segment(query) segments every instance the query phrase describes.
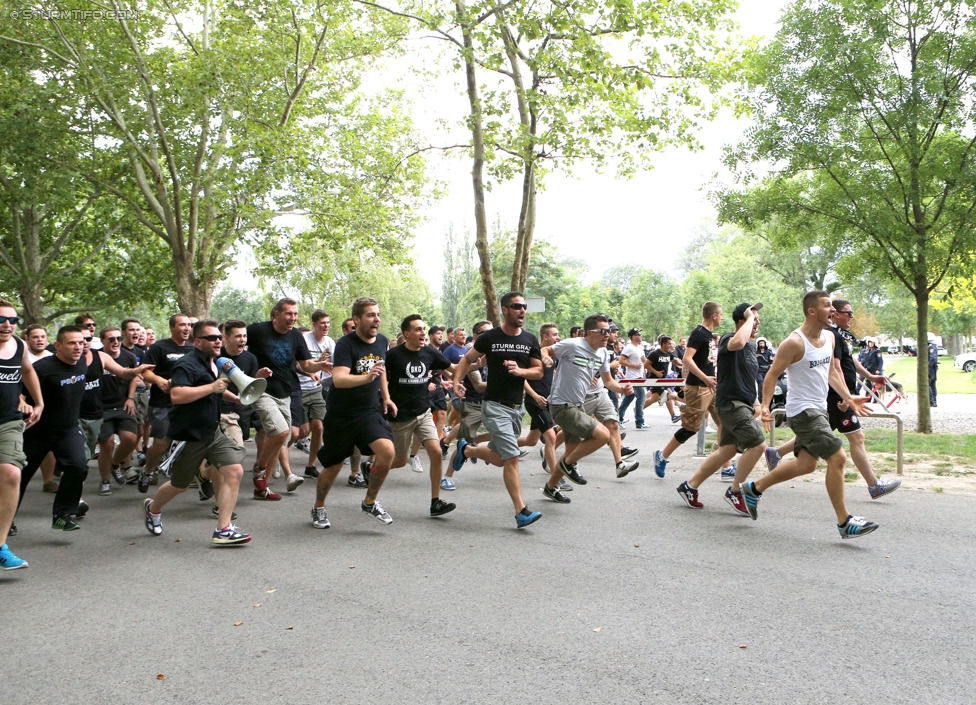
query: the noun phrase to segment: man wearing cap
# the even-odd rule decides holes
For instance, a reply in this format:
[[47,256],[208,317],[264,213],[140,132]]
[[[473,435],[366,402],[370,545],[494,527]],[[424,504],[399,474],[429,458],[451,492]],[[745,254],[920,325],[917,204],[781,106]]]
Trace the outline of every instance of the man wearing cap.
[[[643,378],[645,356],[643,348],[641,330],[633,327],[628,332],[630,343],[625,345],[618,358],[623,369],[624,381]],[[619,423],[623,425],[626,412],[632,401],[635,402],[634,411],[635,429],[648,429],[644,422],[644,415],[645,387],[639,386],[633,388],[633,395],[627,395],[620,405],[618,413]]]
[[718,448],[707,457],[693,476],[677,488],[679,495],[692,509],[705,506],[698,498],[698,487],[738,453],[742,452],[732,486],[726,490],[725,498],[736,513],[748,516],[739,483],[746,478],[766,449],[765,437],[762,426],[755,416],[755,406],[757,399],[756,377],[758,370],[757,348],[753,341],[760,323],[757,312],[763,304],[742,303],[734,309],[732,317],[735,325],[735,332],[724,335],[719,342],[717,361],[717,380],[715,396],[715,407],[721,422]]
[[668,442],[663,450],[656,450],[654,456],[655,474],[660,478],[664,478],[668,459],[673,452],[685,442],[696,435],[704,422],[706,414],[711,414],[717,425],[719,421],[714,408],[714,398],[717,381],[710,353],[713,342],[712,331],[722,323],[723,309],[721,305],[715,302],[706,302],[702,308],[702,322],[694,329],[689,337],[683,359],[683,369],[686,373],[686,384],[684,392],[685,407],[681,415],[681,426]]

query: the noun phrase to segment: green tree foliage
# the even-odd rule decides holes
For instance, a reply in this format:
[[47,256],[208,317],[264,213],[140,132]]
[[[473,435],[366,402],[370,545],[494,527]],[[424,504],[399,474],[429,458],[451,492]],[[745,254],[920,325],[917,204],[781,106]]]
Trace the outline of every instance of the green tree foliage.
[[[973,166],[976,144],[976,104],[972,93],[976,77],[976,19],[971,3],[960,0],[828,0],[816,3],[796,2],[788,7],[775,40],[759,54],[754,65],[752,102],[756,125],[731,161],[748,177],[752,162],[772,164],[777,171],[762,183],[767,203],[781,202],[772,212],[803,211],[841,233],[865,270],[884,279],[898,281],[916,300],[916,336],[924,341],[929,325],[929,299],[946,275],[971,266],[976,245],[976,173]],[[927,398],[928,374],[923,357],[916,368],[920,401]],[[932,432],[929,406],[919,401],[918,431]],[[799,188],[791,188],[790,181],[799,174],[808,174]]]
[[[280,212],[301,212],[332,237],[367,242],[384,241],[395,254],[398,230],[418,172],[402,147],[411,134],[406,119],[388,99],[368,100],[359,88],[360,77],[374,57],[392,48],[404,29],[393,17],[341,0],[326,3],[274,0],[243,4],[224,0],[150,0],[136,4],[110,0],[108,4],[80,3],[107,14],[95,22],[35,17],[6,25],[0,33],[0,43],[31,50],[33,75],[60,87],[62,102],[83,101],[95,143],[121,165],[113,178],[91,175],[92,186],[118,199],[142,228],[158,237],[168,247],[180,310],[206,316],[213,292],[232,263],[235,249],[249,235],[261,239],[280,233]],[[59,170],[86,175],[85,165],[69,156],[54,163]],[[2,16],[23,4],[4,0]],[[48,3],[45,9],[64,10],[64,3]]]

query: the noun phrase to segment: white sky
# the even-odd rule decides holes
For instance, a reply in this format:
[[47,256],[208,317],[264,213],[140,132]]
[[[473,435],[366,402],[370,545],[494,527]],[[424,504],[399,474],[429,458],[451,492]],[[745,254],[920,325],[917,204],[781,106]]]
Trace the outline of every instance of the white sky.
[[[580,165],[572,177],[556,173],[547,174],[545,190],[538,192],[536,238],[552,241],[563,255],[584,260],[589,264],[588,280],[599,279],[607,268],[627,262],[662,271],[672,271],[677,253],[703,227],[714,225],[714,209],[708,200],[709,184],[730,180],[721,165],[722,148],[739,140],[745,124],[727,115],[706,126],[699,136],[706,149],[693,153],[687,150],[669,150],[652,157],[652,169],[639,173],[629,180],[617,180],[612,173],[600,175]],[[456,233],[474,235],[473,197],[470,179],[471,159],[458,149],[451,157],[430,157],[431,176],[446,183],[446,195],[427,210],[425,223],[415,231],[414,262],[437,296],[440,292],[445,235],[452,225]],[[467,106],[461,83],[453,91],[449,83],[434,96],[428,96],[415,115],[418,128],[426,134],[435,135],[437,118],[462,120]],[[765,3],[747,0],[736,15],[743,35],[770,36],[775,32],[782,0]],[[520,204],[520,180],[496,187],[485,195],[489,225],[498,219],[508,230],[516,228]],[[469,141],[462,132],[457,141]]]

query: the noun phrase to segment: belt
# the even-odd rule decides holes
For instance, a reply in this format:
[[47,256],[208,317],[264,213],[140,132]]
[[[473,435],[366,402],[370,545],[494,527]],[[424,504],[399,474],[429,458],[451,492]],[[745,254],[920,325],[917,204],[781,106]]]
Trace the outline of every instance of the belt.
[[515,410],[520,410],[522,407],[522,403],[508,403],[499,401],[491,400],[491,403],[499,404],[499,405]]

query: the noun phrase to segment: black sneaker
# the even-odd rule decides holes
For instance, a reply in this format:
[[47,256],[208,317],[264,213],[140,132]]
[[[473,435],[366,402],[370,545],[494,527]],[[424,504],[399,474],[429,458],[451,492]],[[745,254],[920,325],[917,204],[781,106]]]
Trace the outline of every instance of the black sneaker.
[[[214,518],[219,518],[219,508],[217,504],[213,504],[211,513]],[[231,519],[233,521],[237,521],[238,517],[237,512],[232,512]]]
[[368,505],[362,501],[361,508],[363,512],[377,519],[387,525],[393,522],[392,516],[387,512],[385,510],[379,502],[374,500],[373,505]]
[[125,477],[124,472],[120,466],[112,466],[111,471],[111,475],[114,480],[120,485],[125,485]]
[[363,476],[359,474],[350,475],[347,482],[348,485],[355,488],[366,488],[368,485]]
[[309,466],[305,468],[304,475],[305,477],[314,479],[319,477],[319,471],[315,466]]
[[551,489],[547,484],[543,489],[543,494],[555,502],[560,503],[565,503],[567,504],[571,502],[570,498],[561,493],[559,489]]
[[446,502],[438,498],[434,498],[431,500],[430,511],[430,516],[440,516],[448,513],[454,510],[457,506],[453,503]]
[[577,467],[575,464],[571,465],[567,464],[564,460],[560,460],[557,467],[559,471],[560,471],[572,482],[579,485],[583,485],[587,484],[587,480],[577,472]]
[[10,537],[17,536],[19,532],[15,523],[11,523],[10,529],[9,529],[8,533],[8,537]]
[[626,447],[622,447],[621,452],[622,460],[628,460],[635,456],[639,453],[638,449]]
[[69,517],[64,515],[57,515],[53,517],[52,528],[53,530],[72,531],[80,529],[80,525]]
[[447,459],[450,447],[442,438],[439,442],[442,454],[442,461]]
[[362,460],[360,465],[361,475],[367,487],[370,479],[371,465],[368,460]]
[[79,502],[77,510],[73,516],[78,519],[83,518],[88,512],[90,508],[88,504],[82,499]]
[[145,471],[141,472],[138,480],[137,487],[138,492],[143,493],[143,494],[147,493],[150,485],[150,474]]
[[208,501],[212,499],[214,495],[214,487],[212,482],[198,474],[196,479],[198,484],[198,495],[200,501]]

